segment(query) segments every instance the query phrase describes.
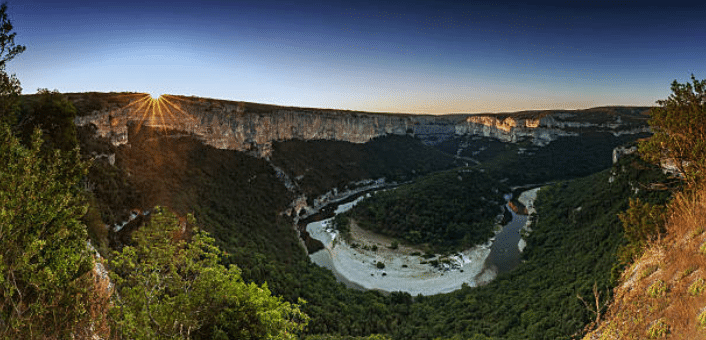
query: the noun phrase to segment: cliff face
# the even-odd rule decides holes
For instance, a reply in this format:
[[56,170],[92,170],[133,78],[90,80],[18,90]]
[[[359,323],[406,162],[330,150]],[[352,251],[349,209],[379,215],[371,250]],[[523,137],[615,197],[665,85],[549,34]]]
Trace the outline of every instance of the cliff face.
[[127,133],[129,124],[136,123],[148,126],[179,130],[198,136],[205,143],[217,148],[253,152],[260,156],[270,156],[272,149],[272,142],[293,139],[309,140],[314,139],[340,140],[356,143],[363,143],[378,136],[389,134],[406,134],[418,120],[410,116],[321,110],[274,108],[268,112],[256,112],[245,109],[243,104],[169,96],[165,99],[169,104],[154,107],[137,104],[141,99],[136,99],[123,106],[106,107],[76,118],[76,125],[94,124],[97,128],[97,133],[103,137],[108,137],[114,145],[126,144],[129,137]]
[[[128,142],[127,126],[132,123],[178,130],[193,134],[207,144],[217,148],[251,152],[260,157],[270,157],[272,150],[272,142],[293,139],[309,140],[322,139],[364,143],[378,136],[390,134],[412,134],[430,145],[457,135],[477,135],[495,138],[509,143],[527,139],[538,145],[545,145],[561,136],[577,136],[586,131],[607,131],[615,134],[647,132],[646,123],[639,108],[615,113],[615,108],[601,108],[579,111],[546,111],[529,113],[432,116],[425,116],[282,107],[248,103],[166,95],[157,100],[138,94],[120,95],[108,94],[99,101],[94,98],[87,100],[85,96],[100,96],[100,94],[73,94],[68,97],[78,105],[81,116],[75,118],[78,126],[90,124],[96,125],[98,135],[109,138],[113,144],[118,145]],[[78,103],[93,100],[91,108],[82,111]],[[596,119],[596,115],[600,116],[600,123],[590,122]]]
[[469,134],[495,138],[505,142],[517,142],[524,139],[529,139],[536,145],[544,146],[561,136],[577,136],[588,131],[595,132],[608,132],[616,136],[624,134],[635,134],[650,131],[645,121],[641,123],[638,116],[626,122],[618,115],[610,115],[608,109],[603,112],[604,120],[599,123],[590,121],[586,118],[593,118],[597,109],[584,110],[591,111],[592,117],[582,117],[581,110],[574,113],[546,111],[538,114],[534,117],[519,113],[515,117],[498,115],[475,115],[469,116],[462,122],[456,124],[456,134],[460,135]]

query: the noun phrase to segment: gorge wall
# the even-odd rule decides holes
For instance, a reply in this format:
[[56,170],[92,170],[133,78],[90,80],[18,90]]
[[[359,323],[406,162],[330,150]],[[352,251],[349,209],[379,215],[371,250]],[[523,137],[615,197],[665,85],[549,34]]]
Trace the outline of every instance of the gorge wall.
[[391,134],[414,136],[429,144],[434,144],[457,135],[476,135],[494,138],[507,142],[516,142],[528,139],[537,145],[545,145],[561,136],[577,136],[589,132],[609,132],[615,135],[648,131],[645,112],[648,108],[610,107],[571,111],[564,110],[523,112],[503,114],[479,114],[427,115],[390,114],[321,109],[298,108],[188,97],[165,95],[156,100],[142,94],[69,94],[69,99],[73,101],[80,110],[75,123],[80,126],[92,124],[97,128],[97,134],[109,138],[114,145],[128,143],[128,125],[136,124],[182,131],[195,135],[205,143],[214,147],[248,152],[259,157],[270,157],[272,150],[272,142],[294,139],[309,140],[321,139],[363,143],[379,136]]

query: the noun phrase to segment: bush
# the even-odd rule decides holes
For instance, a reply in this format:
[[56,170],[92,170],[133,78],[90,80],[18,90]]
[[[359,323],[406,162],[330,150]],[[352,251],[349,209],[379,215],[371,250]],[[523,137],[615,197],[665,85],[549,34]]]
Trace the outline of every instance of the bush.
[[41,150],[42,144],[41,133],[37,128],[34,132],[30,149],[22,146],[6,125],[0,123],[0,273],[0,338],[25,338],[47,336],[67,337],[77,332],[78,325],[86,324],[87,290],[91,284],[89,274],[93,266],[93,260],[86,246],[86,228],[80,220],[87,208],[82,202],[78,182],[86,174],[87,165],[79,160],[78,152],[55,152],[47,156]]
[[689,83],[681,84],[674,80],[671,86],[672,94],[665,100],[656,101],[660,106],[652,109],[649,123],[655,135],[640,144],[640,152],[645,159],[657,164],[662,163],[666,160],[671,161],[680,176],[692,185],[699,183],[704,180],[706,173],[706,144],[703,139],[706,134],[706,80],[698,80],[691,74],[693,85]]
[[113,256],[111,263],[115,270],[112,276],[119,292],[119,299],[110,313],[118,331],[126,338],[154,338],[158,337],[189,338],[195,334],[200,338],[209,338],[223,337],[240,339],[253,338],[270,338],[287,339],[295,337],[307,323],[308,317],[299,310],[299,306],[284,302],[280,298],[272,296],[266,285],[246,284],[241,278],[239,268],[233,265],[227,268],[219,263],[220,250],[214,245],[214,240],[205,232],[194,227],[194,219],[189,215],[185,221],[181,221],[173,214],[158,207],[154,211],[151,221],[133,234],[135,246],[127,246]]

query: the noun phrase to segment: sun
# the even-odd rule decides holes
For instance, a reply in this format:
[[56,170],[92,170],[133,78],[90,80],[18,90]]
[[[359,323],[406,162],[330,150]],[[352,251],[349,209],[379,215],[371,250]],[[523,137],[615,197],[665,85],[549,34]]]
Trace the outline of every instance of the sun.
[[153,100],[157,100],[162,97],[162,94],[159,93],[154,91],[149,91],[151,92],[147,92],[147,93],[150,97]]
[[131,113],[137,121],[141,123],[139,126],[149,126],[159,128],[165,131],[169,128],[174,129],[184,125],[190,124],[195,120],[182,106],[184,100],[178,96],[157,93],[155,92],[144,92],[137,95],[125,108],[130,108]]

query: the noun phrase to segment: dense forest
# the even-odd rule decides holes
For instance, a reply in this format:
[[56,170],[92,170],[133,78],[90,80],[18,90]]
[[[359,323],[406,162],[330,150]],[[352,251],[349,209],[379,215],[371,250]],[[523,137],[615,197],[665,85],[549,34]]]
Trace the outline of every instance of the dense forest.
[[411,183],[386,191],[377,192],[372,197],[364,199],[351,210],[340,217],[355,221],[360,227],[399,239],[407,243],[417,245],[424,244],[429,247],[429,252],[451,252],[466,249],[478,244],[485,243],[491,237],[504,203],[503,194],[509,192],[509,188],[503,184],[493,180],[481,170],[470,168],[458,168],[428,175],[418,179]]

